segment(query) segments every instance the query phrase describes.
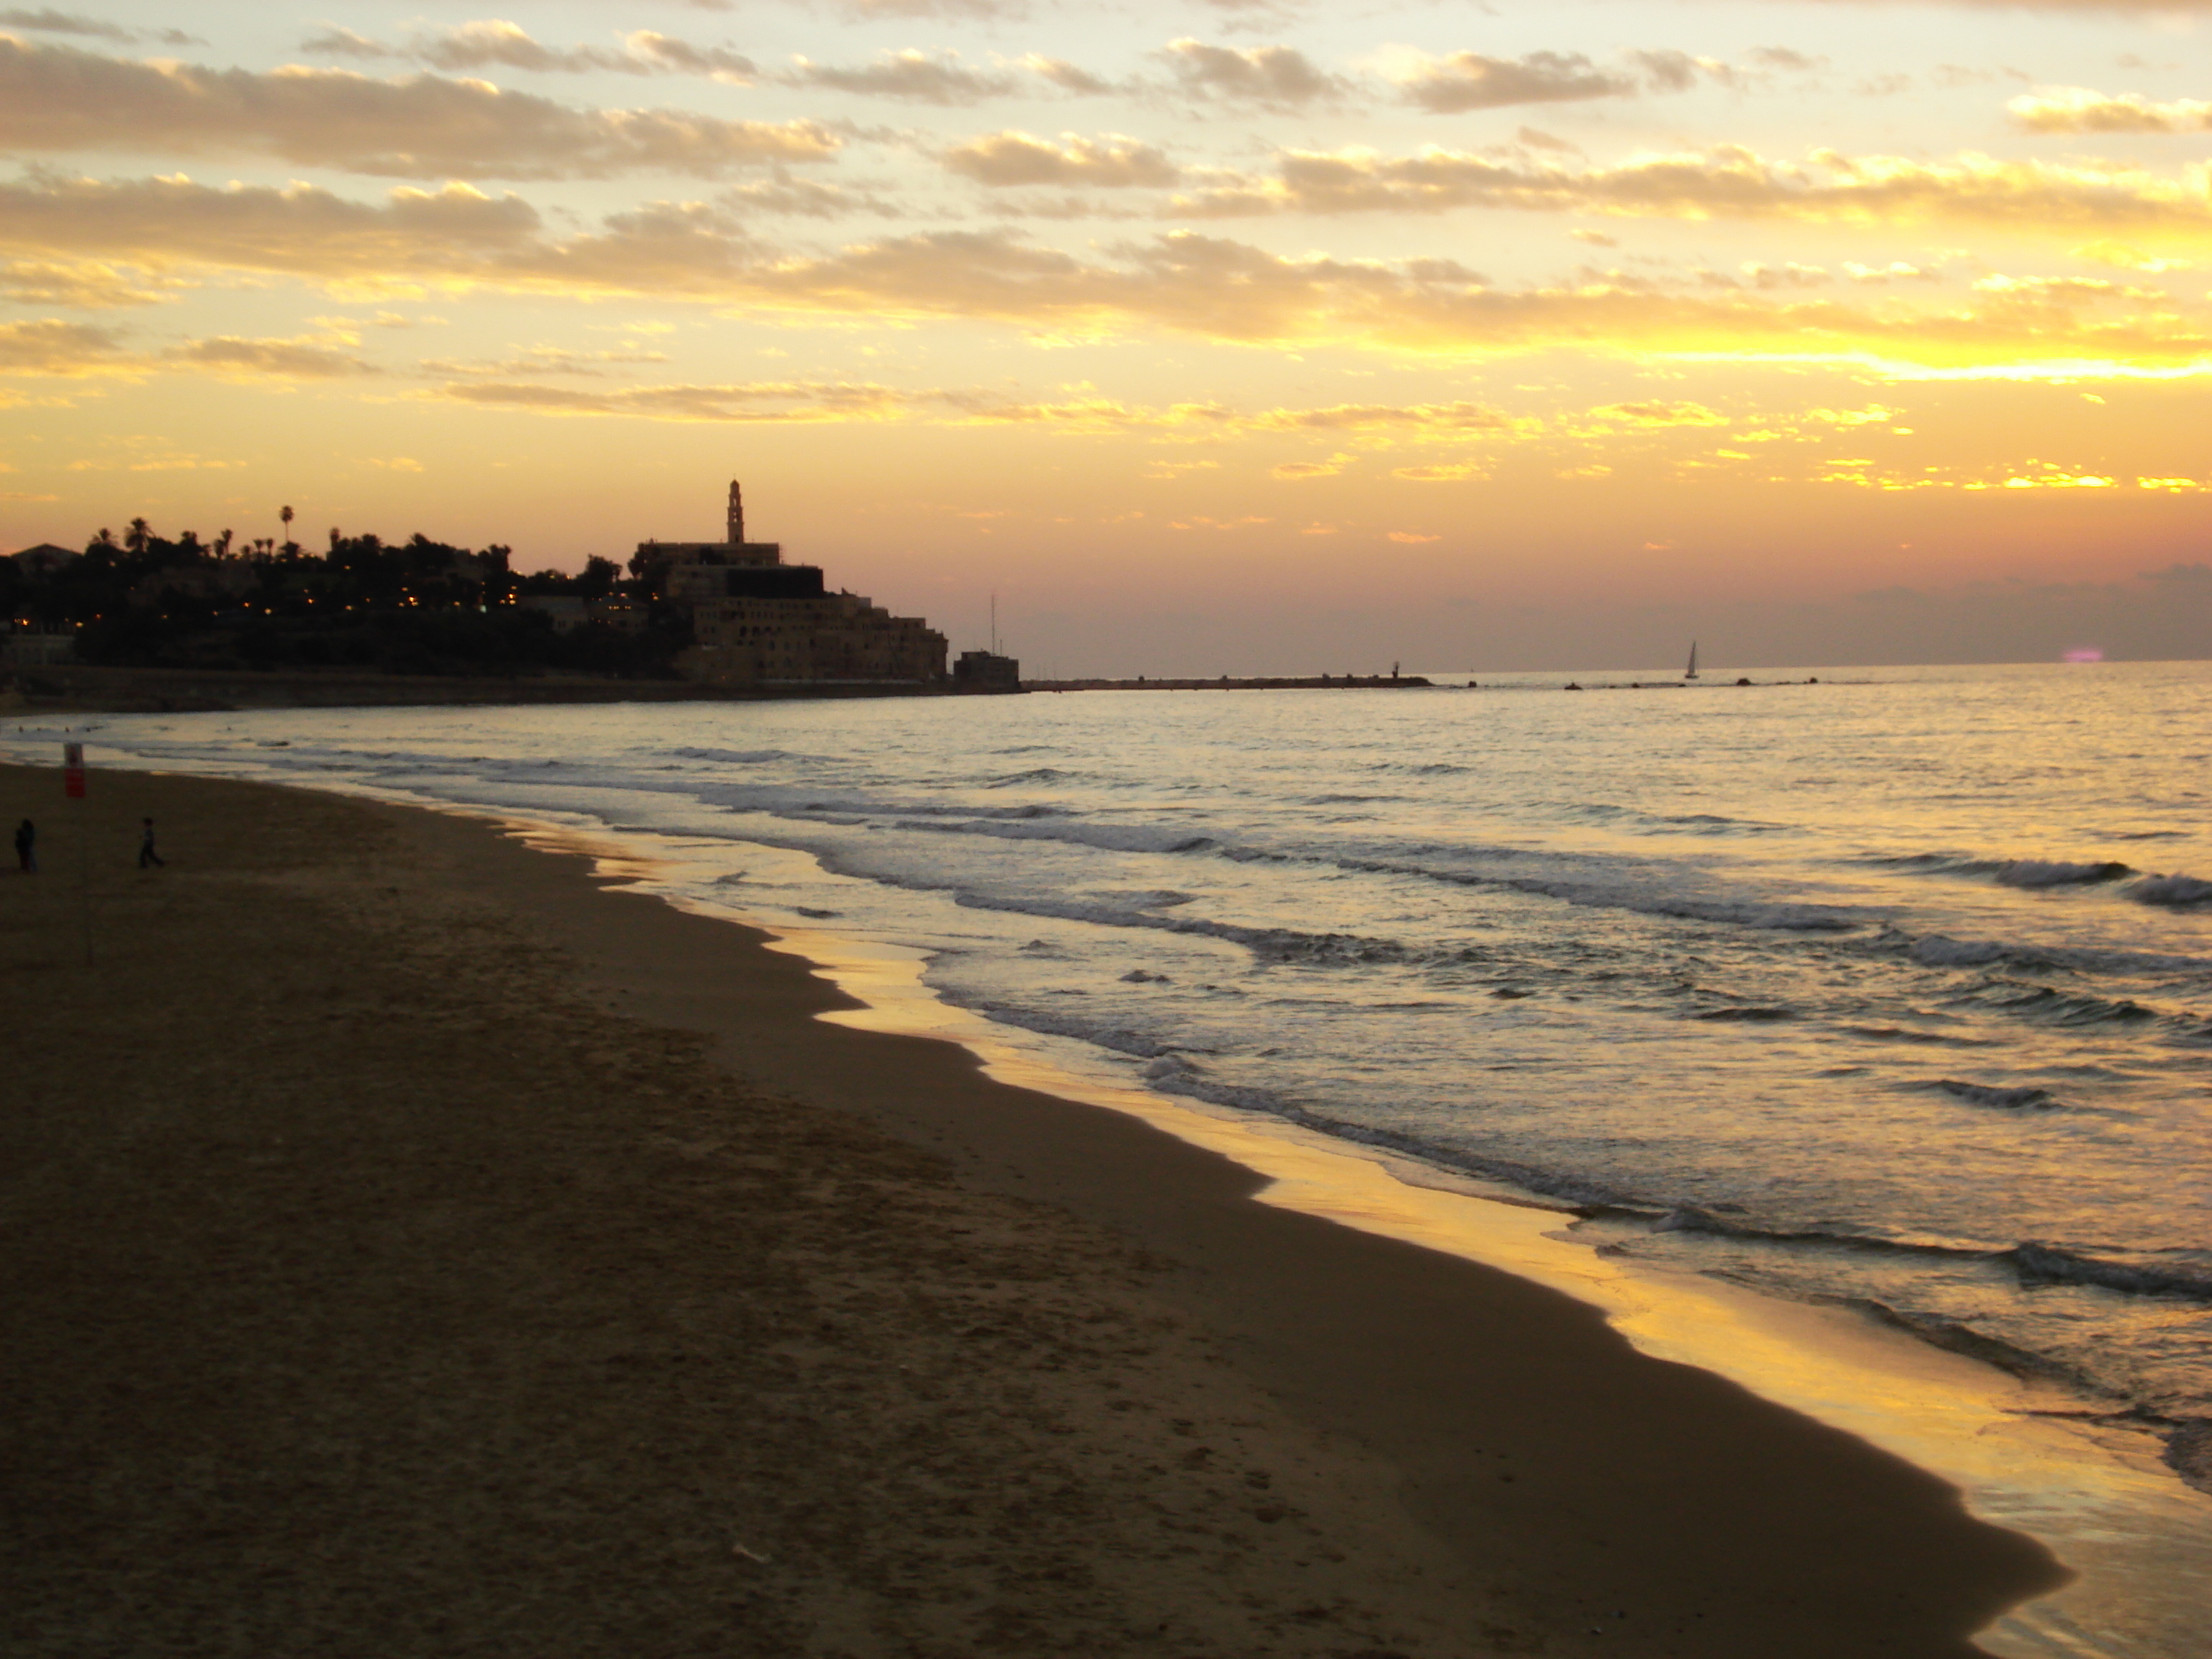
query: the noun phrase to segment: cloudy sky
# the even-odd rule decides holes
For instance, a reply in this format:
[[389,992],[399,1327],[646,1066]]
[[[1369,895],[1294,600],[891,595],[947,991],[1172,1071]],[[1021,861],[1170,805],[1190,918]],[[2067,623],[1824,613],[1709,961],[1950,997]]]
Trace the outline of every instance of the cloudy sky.
[[312,544],[329,527],[513,545],[524,568],[719,532],[726,480],[745,480],[751,533],[974,645],[995,591],[1006,640],[1032,671],[1184,672],[1664,665],[1698,635],[1717,664],[2035,659],[2089,645],[2124,656],[2212,656],[2212,4],[1932,4],[1924,0],[1555,0],[1547,5],[1224,0],[1109,6],[1058,0],[536,0],[491,12],[338,0],[330,8],[0,3],[0,550],[124,523],[271,535],[287,503]]

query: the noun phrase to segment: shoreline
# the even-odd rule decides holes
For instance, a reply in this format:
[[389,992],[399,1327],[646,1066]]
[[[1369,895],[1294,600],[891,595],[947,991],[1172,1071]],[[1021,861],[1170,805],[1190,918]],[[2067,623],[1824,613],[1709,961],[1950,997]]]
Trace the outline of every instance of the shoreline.
[[951,689],[901,682],[823,683],[811,685],[730,686],[684,679],[627,679],[574,675],[482,676],[404,675],[338,669],[318,672],[170,669],[61,663],[0,671],[0,718],[114,713],[222,713],[258,709],[405,707],[512,707],[622,703],[740,702],[952,695]]
[[[600,1006],[708,1039],[755,1097],[789,1097],[950,1161],[960,1192],[1048,1206],[1164,1262],[1150,1291],[1210,1338],[1231,1373],[1273,1399],[1321,1442],[1352,1447],[1371,1480],[1350,1530],[1362,1535],[1427,1534],[1523,1622],[1500,1630],[1540,1629],[1554,1655],[1595,1651],[1759,1656],[1972,1655],[1972,1631],[2059,1577],[2038,1546],[1968,1517],[1955,1492],[1929,1474],[1712,1376],[1640,1354],[1592,1308],[1520,1277],[1256,1200],[1265,1177],[1117,1112],[994,1080],[969,1053],[946,1042],[829,1024],[857,1005],[751,929],[686,912],[599,876],[588,855],[538,851],[459,815],[346,800],[386,827],[392,864],[445,894],[469,893],[561,951]],[[337,798],[233,782],[100,773],[102,790],[206,801],[264,791],[332,811]],[[1458,1650],[1522,1652],[1493,1638]],[[9,768],[9,786],[44,775]]]

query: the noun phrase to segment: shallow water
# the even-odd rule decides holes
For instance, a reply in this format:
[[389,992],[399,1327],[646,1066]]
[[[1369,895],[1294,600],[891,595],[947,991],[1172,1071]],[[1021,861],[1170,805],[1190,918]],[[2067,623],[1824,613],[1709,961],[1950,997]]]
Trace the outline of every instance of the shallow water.
[[[1468,691],[1107,694],[777,705],[324,711],[100,719],[92,755],[515,812],[653,843],[672,896],[723,910],[921,948],[933,992],[1092,1075],[1382,1146],[1566,1206],[1569,1236],[1629,1261],[1707,1274],[1801,1301],[1843,1302],[1931,1340],[2053,1382],[2150,1437],[2212,1413],[2212,664],[1817,672],[1821,684],[1559,692],[1563,675]],[[43,760],[57,733],[24,726],[4,747]]]

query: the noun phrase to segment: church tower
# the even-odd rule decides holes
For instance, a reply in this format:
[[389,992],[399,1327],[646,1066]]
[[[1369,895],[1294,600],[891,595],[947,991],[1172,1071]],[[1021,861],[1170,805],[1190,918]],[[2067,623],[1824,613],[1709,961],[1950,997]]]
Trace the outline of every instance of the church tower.
[[727,510],[727,542],[732,544],[742,544],[745,541],[741,491],[739,483],[733,479],[729,487]]

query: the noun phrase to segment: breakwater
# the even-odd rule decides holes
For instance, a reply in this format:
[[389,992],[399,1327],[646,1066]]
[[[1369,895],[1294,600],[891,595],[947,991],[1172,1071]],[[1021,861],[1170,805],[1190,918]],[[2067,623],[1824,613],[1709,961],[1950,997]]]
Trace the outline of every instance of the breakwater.
[[1352,676],[1322,675],[1307,677],[1249,678],[1103,679],[1024,680],[1024,690],[1034,692],[1115,690],[1218,690],[1431,689],[1433,683],[1423,677],[1391,675]]

